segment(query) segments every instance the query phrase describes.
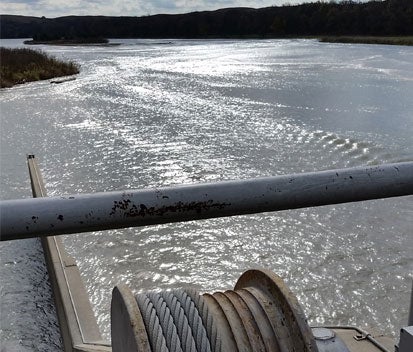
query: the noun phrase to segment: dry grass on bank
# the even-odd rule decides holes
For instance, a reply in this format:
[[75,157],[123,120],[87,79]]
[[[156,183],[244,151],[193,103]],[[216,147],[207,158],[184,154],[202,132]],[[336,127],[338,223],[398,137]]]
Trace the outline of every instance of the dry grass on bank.
[[42,80],[71,75],[79,73],[79,69],[78,65],[72,62],[63,62],[51,57],[44,53],[36,50],[22,48],[16,49],[12,49],[1,47],[0,50],[0,88],[12,87],[14,85],[34,81]]

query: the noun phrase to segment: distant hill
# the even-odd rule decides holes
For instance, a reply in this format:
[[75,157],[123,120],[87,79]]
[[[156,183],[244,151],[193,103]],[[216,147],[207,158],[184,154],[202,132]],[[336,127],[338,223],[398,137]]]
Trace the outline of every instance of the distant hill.
[[81,38],[236,38],[318,36],[323,35],[347,35],[390,36],[413,35],[413,0],[390,0],[361,3],[347,0],[339,2],[318,2],[292,6],[270,7],[257,9],[249,8],[232,8],[175,15],[160,15],[137,17],[79,16],[69,16],[50,19],[46,18],[6,15],[0,15],[0,38],[33,38],[39,40],[47,40]]

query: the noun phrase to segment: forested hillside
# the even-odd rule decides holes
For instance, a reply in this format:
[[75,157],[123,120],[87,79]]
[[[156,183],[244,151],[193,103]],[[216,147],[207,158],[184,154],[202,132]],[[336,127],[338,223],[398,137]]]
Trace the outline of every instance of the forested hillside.
[[75,16],[62,17],[51,19],[46,18],[4,15],[0,18],[2,38],[32,38],[39,40],[106,37],[111,38],[177,38],[280,37],[334,35],[398,36],[403,35],[413,35],[413,0],[397,0],[373,1],[362,3],[347,0],[345,1],[317,2],[291,6],[271,7],[258,9],[246,8],[232,8],[177,15],[159,15],[139,17]]

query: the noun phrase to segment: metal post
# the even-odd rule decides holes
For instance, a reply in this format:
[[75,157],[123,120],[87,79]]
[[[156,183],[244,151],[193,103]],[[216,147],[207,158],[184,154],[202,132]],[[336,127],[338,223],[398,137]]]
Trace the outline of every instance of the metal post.
[[239,181],[231,181],[156,189],[88,194],[63,197],[1,201],[0,206],[1,240],[9,240],[40,236],[64,234],[175,222],[292,209],[408,195],[413,195],[413,162],[307,173]]

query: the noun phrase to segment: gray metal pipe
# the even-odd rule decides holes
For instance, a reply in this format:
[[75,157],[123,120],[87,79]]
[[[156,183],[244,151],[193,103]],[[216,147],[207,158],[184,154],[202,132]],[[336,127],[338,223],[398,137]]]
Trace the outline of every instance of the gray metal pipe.
[[401,163],[297,174],[238,181],[229,181],[205,184],[196,184],[176,187],[118,192],[109,192],[61,197],[0,201],[1,240],[9,240],[102,230],[229,216],[283,210],[409,195],[413,195],[413,162]]

